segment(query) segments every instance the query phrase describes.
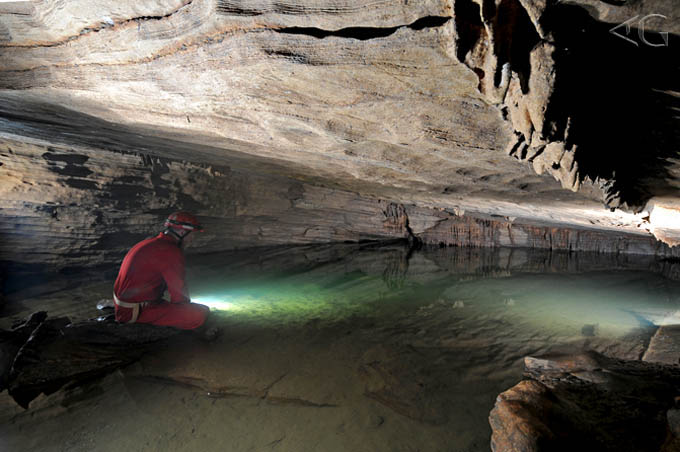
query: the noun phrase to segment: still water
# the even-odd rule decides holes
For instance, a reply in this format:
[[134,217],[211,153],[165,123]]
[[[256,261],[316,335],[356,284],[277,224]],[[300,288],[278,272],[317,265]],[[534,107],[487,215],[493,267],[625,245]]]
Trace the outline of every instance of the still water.
[[[523,357],[557,351],[574,352],[590,349],[622,358],[639,359],[657,325],[680,323],[680,282],[668,277],[678,272],[673,264],[642,256],[568,254],[506,249],[486,250],[453,248],[409,250],[400,246],[387,247],[342,245],[275,249],[189,257],[188,279],[193,300],[211,305],[214,320],[223,330],[215,343],[205,343],[189,335],[181,336],[132,366],[85,387],[64,391],[35,401],[27,413],[12,407],[0,420],[0,450],[91,450],[236,451],[259,450],[300,451],[488,451],[490,434],[487,417],[497,395],[522,379]],[[75,288],[17,302],[13,318],[39,308],[78,319],[94,315],[94,301],[109,294],[112,280],[74,284]]]
[[673,265],[645,256],[624,256],[589,254],[575,255],[512,249],[491,250],[448,248],[411,251],[398,247],[369,248],[361,250],[349,246],[292,249],[287,256],[272,254],[264,265],[262,256],[248,258],[224,267],[211,263],[221,257],[205,257],[190,270],[188,276],[194,301],[209,305],[219,315],[246,322],[286,325],[302,324],[311,320],[333,322],[357,316],[383,318],[421,311],[433,303],[450,306],[461,319],[469,311],[505,314],[536,328],[595,337],[617,338],[639,328],[680,322],[680,295],[678,283],[666,277]]

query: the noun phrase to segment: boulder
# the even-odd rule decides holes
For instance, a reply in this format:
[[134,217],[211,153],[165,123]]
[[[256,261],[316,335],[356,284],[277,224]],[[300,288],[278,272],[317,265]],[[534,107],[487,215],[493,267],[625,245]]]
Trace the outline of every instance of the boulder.
[[628,361],[609,358],[593,352],[578,355],[558,355],[542,357],[526,357],[525,362],[525,380],[499,395],[489,417],[492,430],[491,447],[494,452],[520,452],[592,450],[603,451],[677,451],[678,412],[675,406],[680,389],[680,367],[637,361]]

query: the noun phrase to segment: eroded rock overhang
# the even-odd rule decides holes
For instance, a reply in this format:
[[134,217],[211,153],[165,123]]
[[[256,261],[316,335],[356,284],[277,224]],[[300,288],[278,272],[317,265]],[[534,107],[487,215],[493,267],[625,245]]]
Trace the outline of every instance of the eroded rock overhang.
[[[194,0],[105,4],[86,2],[15,3],[1,6],[0,27],[2,130],[4,140],[39,139],[42,146],[54,142],[69,152],[84,142],[95,152],[103,146],[88,129],[93,117],[134,129],[109,136],[109,148],[126,141],[125,133],[174,139],[191,145],[172,150],[173,157],[200,165],[210,160],[195,147],[211,146],[210,154],[235,151],[254,158],[250,165],[276,161],[279,174],[364,197],[514,222],[518,218],[540,224],[647,234],[663,228],[660,238],[675,245],[679,226],[665,213],[663,227],[649,223],[657,217],[644,206],[652,197],[657,214],[661,203],[672,205],[679,189],[677,121],[671,111],[677,103],[677,70],[665,53],[673,46],[635,46],[608,31],[627,13],[674,13],[669,2],[639,2],[635,10],[588,1],[554,2],[509,0],[482,2],[471,0],[412,2],[290,2],[286,3]],[[57,118],[72,129],[39,125],[44,118]],[[161,146],[146,146],[137,140],[139,151],[157,155]],[[674,41],[670,20],[647,30],[669,30]]]

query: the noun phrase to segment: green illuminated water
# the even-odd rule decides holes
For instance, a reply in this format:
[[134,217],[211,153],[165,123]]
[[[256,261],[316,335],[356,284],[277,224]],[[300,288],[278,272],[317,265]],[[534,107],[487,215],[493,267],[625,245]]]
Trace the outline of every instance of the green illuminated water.
[[[440,250],[423,250],[409,254],[407,250],[395,248],[388,250],[373,250],[351,253],[338,260],[282,268],[273,263],[265,270],[211,267],[205,264],[194,268],[189,277],[194,301],[209,304],[217,315],[262,324],[300,324],[311,320],[332,322],[354,317],[386,318],[417,311],[433,303],[450,306],[458,318],[464,318],[467,312],[485,311],[489,315],[507,315],[532,327],[567,334],[571,331],[589,337],[615,337],[657,324],[680,323],[680,292],[678,283],[664,277],[648,258],[632,256],[622,263],[611,256],[593,255],[576,257],[564,255],[556,262],[550,262],[550,253],[504,250],[499,251],[450,249]],[[508,261],[506,256],[514,254],[517,262]],[[538,256],[538,262],[527,261]]]

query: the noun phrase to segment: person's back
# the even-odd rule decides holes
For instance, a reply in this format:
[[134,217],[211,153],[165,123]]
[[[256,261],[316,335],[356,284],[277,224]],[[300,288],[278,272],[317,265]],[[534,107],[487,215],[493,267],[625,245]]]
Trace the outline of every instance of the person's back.
[[[114,292],[119,299],[129,302],[135,302],[156,301],[161,299],[166,288],[174,288],[181,287],[180,292],[170,292],[171,302],[188,302],[189,298],[184,285],[184,258],[182,252],[171,237],[162,233],[155,237],[147,239],[137,244],[128,252],[123,261],[114,286]],[[165,279],[173,279],[169,286]]]
[[[184,212],[177,212],[169,217],[165,224],[167,229],[154,238],[147,239],[137,244],[128,252],[123,261],[114,287],[115,318],[120,323],[147,323],[165,326],[172,326],[183,329],[195,329],[203,325],[209,312],[209,307],[190,302],[185,282],[185,266],[182,245],[189,242],[190,232],[202,229],[194,217]],[[170,302],[161,299],[166,288],[170,295]]]

